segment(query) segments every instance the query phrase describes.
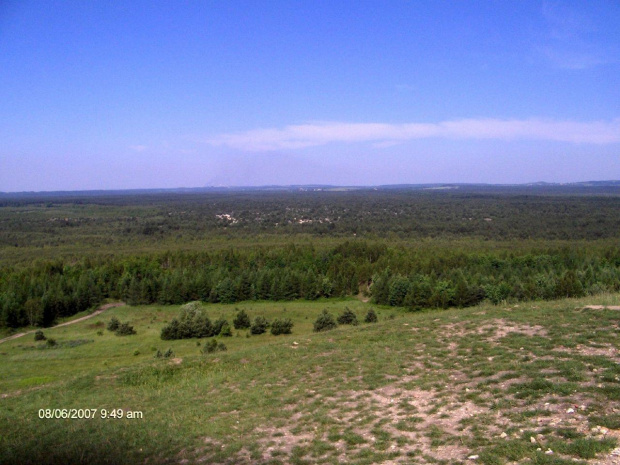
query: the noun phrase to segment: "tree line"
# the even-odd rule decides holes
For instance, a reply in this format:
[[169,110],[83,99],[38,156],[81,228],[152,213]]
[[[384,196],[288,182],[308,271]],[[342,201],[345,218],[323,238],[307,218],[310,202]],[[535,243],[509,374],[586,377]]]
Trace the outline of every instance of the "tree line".
[[0,270],[0,326],[14,328],[25,326],[49,326],[57,320],[94,307],[106,299],[124,300],[131,305],[156,304],[180,304],[192,301],[231,303],[248,300],[268,300],[277,301],[368,294],[376,304],[408,307],[412,309],[472,306],[486,299],[492,302],[550,299],[620,291],[620,248],[611,246],[569,248],[529,249],[525,246],[515,251],[480,251],[451,247],[411,247],[360,240],[342,242],[329,248],[317,249],[311,244],[221,250],[214,252],[171,252],[129,257],[100,257],[96,259],[40,261],[25,267],[5,267]]

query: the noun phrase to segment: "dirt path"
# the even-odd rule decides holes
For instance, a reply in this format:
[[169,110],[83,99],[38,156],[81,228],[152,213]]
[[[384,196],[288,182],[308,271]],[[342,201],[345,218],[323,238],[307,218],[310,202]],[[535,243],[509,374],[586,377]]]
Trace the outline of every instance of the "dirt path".
[[[116,302],[103,305],[94,312],[93,313],[77,319],[54,326],[46,329],[51,329],[66,326],[80,322],[91,318],[100,314],[108,309],[125,305],[125,302]],[[19,338],[26,335],[35,333],[36,329],[31,331],[15,334],[6,338],[0,339],[0,343]]]

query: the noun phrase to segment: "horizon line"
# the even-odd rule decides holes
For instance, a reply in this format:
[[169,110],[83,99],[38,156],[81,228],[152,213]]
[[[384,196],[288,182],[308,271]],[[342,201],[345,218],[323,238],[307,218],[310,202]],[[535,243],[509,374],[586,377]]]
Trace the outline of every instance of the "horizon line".
[[194,187],[170,187],[97,189],[91,189],[27,191],[0,191],[0,195],[4,196],[17,195],[74,194],[91,193],[142,192],[200,191],[209,190],[244,190],[255,189],[326,188],[369,189],[403,187],[420,187],[431,186],[435,187],[483,186],[498,187],[559,186],[597,184],[609,184],[608,188],[614,186],[620,187],[620,179],[556,182],[540,181],[513,183],[457,182],[407,183],[350,185],[342,184],[321,184],[317,183],[303,184],[275,184],[253,185],[217,185]]

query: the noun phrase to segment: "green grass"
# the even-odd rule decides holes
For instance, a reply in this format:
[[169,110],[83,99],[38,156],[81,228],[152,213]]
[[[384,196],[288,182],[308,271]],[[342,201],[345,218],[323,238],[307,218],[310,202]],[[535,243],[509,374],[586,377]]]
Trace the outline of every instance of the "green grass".
[[[312,332],[313,322],[325,307],[336,317],[348,306],[361,319],[371,305],[351,298],[311,302],[249,302],[233,305],[204,305],[212,320],[222,316],[232,322],[237,308],[246,310],[251,317],[290,318],[294,323],[292,335],[263,335],[247,337],[248,331],[233,330],[233,337],[221,338],[229,350],[202,355],[205,340],[161,341],[160,329],[178,314],[179,307],[120,307],[75,325],[45,330],[45,334],[59,342],[55,348],[40,349],[32,334],[0,345],[0,463],[177,463],[182,460],[207,463],[377,463],[388,460],[418,463],[465,463],[473,453],[485,464],[523,463],[546,464],[586,463],[605,454],[618,445],[612,437],[591,433],[592,427],[620,428],[616,412],[620,406],[617,360],[585,350],[606,347],[618,348],[619,311],[582,309],[585,304],[619,304],[618,294],[586,299],[493,306],[411,313],[392,308],[377,308],[379,323],[345,326],[322,333]],[[97,409],[96,419],[39,419],[39,409]],[[101,327],[113,316],[136,327],[137,335],[119,337]],[[101,410],[123,409],[123,418],[101,418]],[[155,352],[173,350],[173,359],[155,359]],[[551,447],[553,455],[543,453]]]

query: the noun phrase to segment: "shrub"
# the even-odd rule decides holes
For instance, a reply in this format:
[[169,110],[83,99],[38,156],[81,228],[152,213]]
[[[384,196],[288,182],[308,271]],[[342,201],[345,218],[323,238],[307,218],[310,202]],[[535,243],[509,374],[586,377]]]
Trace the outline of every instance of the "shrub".
[[200,310],[203,304],[199,301],[192,301],[185,304],[180,307],[181,311],[195,312]]
[[177,319],[173,319],[170,323],[162,328],[160,336],[161,340],[170,340],[179,339],[179,323]]
[[119,336],[133,335],[136,334],[135,328],[127,323],[121,323],[115,332],[116,335]]
[[220,331],[219,335],[225,337],[232,337],[232,331],[230,325],[227,323],[229,322],[225,322]]
[[225,326],[229,326],[229,323],[224,318],[220,318],[214,322],[213,325],[212,332],[211,330],[211,335],[216,336],[221,334],[222,330]]
[[116,331],[120,325],[120,321],[116,317],[112,317],[108,323],[107,325],[107,329],[110,331]]
[[174,356],[174,353],[172,349],[170,347],[163,355],[164,358],[169,358]]
[[242,311],[238,312],[234,320],[233,319],[233,324],[235,329],[246,329],[250,328],[251,324],[250,318],[249,317],[245,310],[240,310]]
[[266,332],[268,327],[269,327],[269,323],[267,319],[263,316],[257,316],[254,320],[253,324],[251,325],[250,330],[251,334],[256,335],[262,334]]
[[43,341],[47,339],[43,332],[44,331],[38,330],[35,333],[34,340],[37,341]]
[[53,347],[57,345],[56,339],[50,338],[48,339],[47,339],[46,343],[48,347]]
[[206,342],[203,348],[202,352],[206,354],[208,353],[212,353],[218,351],[225,351],[228,349],[227,348],[223,343],[219,342],[215,339],[211,339],[207,342]]
[[219,320],[215,323],[220,327],[215,328],[206,314],[202,312],[200,302],[192,302],[182,307],[178,317],[173,319],[168,325],[163,327],[160,336],[162,340],[169,340],[193,338],[211,337],[219,333],[225,320]]
[[375,309],[369,309],[365,317],[364,321],[367,323],[376,323],[378,320],[377,316],[374,310]]
[[204,353],[211,353],[216,351],[217,347],[217,341],[214,339],[209,339],[204,345],[202,351]]
[[286,334],[290,334],[293,326],[293,322],[289,319],[276,319],[272,322],[271,329],[271,333],[274,335]]
[[337,320],[338,324],[358,325],[358,322],[356,314],[347,307],[345,307],[345,309],[343,313],[339,316]]
[[318,332],[330,330],[336,328],[337,324],[332,315],[325,309],[319,316],[314,323],[314,332]]
[[133,353],[134,356],[136,356],[140,355],[140,351],[139,350],[135,350]]
[[162,358],[163,355],[161,351],[159,350],[158,349],[154,357],[157,358]]

